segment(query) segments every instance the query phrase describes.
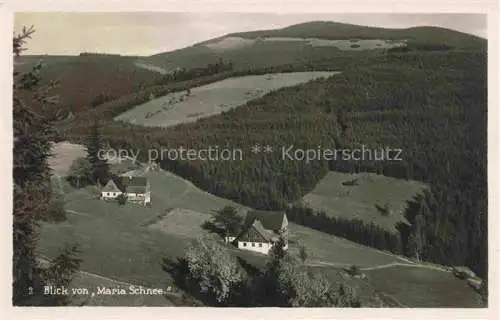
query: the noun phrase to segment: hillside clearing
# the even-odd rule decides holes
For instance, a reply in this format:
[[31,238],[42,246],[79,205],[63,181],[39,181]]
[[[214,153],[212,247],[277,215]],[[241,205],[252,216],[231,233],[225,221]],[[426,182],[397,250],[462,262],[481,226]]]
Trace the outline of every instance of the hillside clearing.
[[[304,196],[302,200],[305,204],[315,210],[324,210],[329,216],[347,219],[358,219],[362,220],[366,223],[374,223],[379,226],[391,231],[395,231],[395,225],[399,222],[405,221],[404,214],[407,204],[413,197],[425,188],[424,184],[420,182],[386,177],[382,175],[367,173],[351,174],[335,172],[329,172],[316,186],[312,191]],[[391,209],[391,213],[385,216],[380,212],[380,208],[385,206],[387,203]],[[352,181],[357,181],[352,185],[347,185]]]
[[178,208],[169,210],[164,217],[148,226],[149,228],[167,233],[174,234],[191,238],[195,238],[201,235],[203,231],[202,228],[203,223],[210,220],[211,216],[206,214],[191,210]]
[[165,127],[183,123],[194,122],[198,119],[218,114],[244,104],[249,101],[263,96],[271,91],[286,87],[294,86],[315,79],[334,75],[339,72],[294,72],[292,73],[284,73],[238,77],[227,79],[199,87],[192,88],[190,96],[183,92],[171,93],[138,106],[116,117],[115,120],[123,121],[145,126],[158,126]]
[[305,246],[309,257],[308,262],[312,264],[321,265],[330,263],[338,267],[344,267],[354,264],[360,267],[369,267],[402,261],[400,257],[392,254],[379,251],[375,249],[357,244],[342,238],[333,236],[305,227],[290,223],[289,228],[290,236],[289,234],[290,247],[289,251],[294,254],[298,254],[301,245]]
[[368,282],[377,289],[395,297],[405,305],[413,307],[458,307],[462,308],[475,307],[484,307],[479,295],[471,288],[467,286],[467,281],[462,281],[454,277],[452,273],[443,272],[426,268],[396,266],[391,268],[368,271],[364,271],[368,276]]
[[81,145],[68,142],[61,142],[53,144],[52,152],[53,156],[49,158],[48,162],[53,171],[53,174],[60,176],[66,176],[68,172],[69,168],[75,159],[79,157],[85,157],[86,155],[85,147]]
[[358,51],[378,49],[385,49],[403,46],[407,45],[405,40],[394,41],[383,39],[350,39],[346,40],[342,39],[338,40],[332,40],[316,38],[283,37],[264,37],[255,39],[251,39],[229,36],[215,42],[206,43],[205,46],[215,51],[220,51],[241,49],[257,44],[277,42],[292,42],[300,44],[304,46],[321,47],[333,47],[343,51]]

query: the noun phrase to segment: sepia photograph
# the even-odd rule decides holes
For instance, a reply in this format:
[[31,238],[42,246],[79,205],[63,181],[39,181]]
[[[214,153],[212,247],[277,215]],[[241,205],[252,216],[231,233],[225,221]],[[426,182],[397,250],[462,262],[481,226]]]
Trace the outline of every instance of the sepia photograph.
[[105,12],[18,12],[14,13],[12,113],[13,143],[12,306],[40,306],[278,308],[488,308],[488,184],[487,178],[488,32],[487,13],[403,13],[139,12]]

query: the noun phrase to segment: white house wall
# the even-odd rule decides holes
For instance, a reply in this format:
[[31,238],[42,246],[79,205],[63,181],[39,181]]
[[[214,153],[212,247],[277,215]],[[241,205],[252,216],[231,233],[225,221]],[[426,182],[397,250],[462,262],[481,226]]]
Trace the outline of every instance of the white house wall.
[[[238,241],[238,249],[246,250],[251,251],[257,252],[265,254],[269,254],[268,253],[272,246],[270,243],[250,242],[248,242]],[[262,245],[262,247],[259,246]]]
[[107,199],[114,199],[118,197],[118,196],[122,194],[122,192],[102,192],[101,195],[102,198]]

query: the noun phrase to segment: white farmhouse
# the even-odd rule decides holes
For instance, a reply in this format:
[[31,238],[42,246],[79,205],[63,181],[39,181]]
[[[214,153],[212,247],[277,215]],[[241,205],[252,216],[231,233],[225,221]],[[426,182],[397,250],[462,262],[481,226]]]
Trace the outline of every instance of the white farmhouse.
[[127,197],[127,201],[140,204],[147,205],[151,203],[151,197],[150,184],[148,179],[144,177],[130,176],[121,176],[121,184],[123,187],[124,192]]
[[117,197],[123,193],[117,186],[113,180],[109,180],[107,184],[105,185],[101,191],[101,199],[108,200],[116,199]]
[[285,245],[284,249],[288,249],[288,230],[287,232],[288,221],[285,212],[257,211],[251,211],[247,213],[243,230],[233,241],[234,243],[239,249],[253,251],[267,254],[272,247],[279,239],[281,236],[285,241]]
[[138,203],[138,204],[147,205],[151,203],[151,197],[150,184],[147,178],[143,177],[129,176],[122,176],[117,185],[113,180],[109,180],[107,184],[103,188],[101,191],[101,199],[106,200],[111,200],[115,199],[122,194],[126,196],[127,202]]

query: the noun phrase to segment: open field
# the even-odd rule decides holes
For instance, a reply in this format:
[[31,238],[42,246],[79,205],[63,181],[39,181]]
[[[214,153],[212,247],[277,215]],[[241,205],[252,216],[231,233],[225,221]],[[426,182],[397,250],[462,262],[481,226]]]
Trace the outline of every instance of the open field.
[[297,72],[293,73],[259,75],[231,78],[191,89],[191,95],[187,96],[185,92],[168,94],[160,98],[154,99],[136,107],[118,116],[115,120],[124,121],[145,126],[172,126],[181,123],[193,122],[199,119],[218,114],[244,104],[249,101],[263,96],[271,91],[300,84],[317,78],[333,76],[336,72]]
[[305,227],[291,223],[289,226],[289,249],[291,253],[298,254],[300,245],[305,245],[309,257],[308,260],[312,265],[331,265],[339,267],[346,267],[354,264],[360,267],[367,267],[405,261],[407,260],[392,254],[379,251],[375,249],[357,244],[345,239],[333,236]]
[[407,45],[405,40],[395,41],[384,39],[357,39],[337,40],[333,40],[314,38],[282,37],[266,37],[254,39],[248,39],[240,37],[235,37],[229,36],[217,41],[205,44],[205,46],[215,51],[220,51],[240,49],[259,43],[282,42],[295,42],[304,46],[321,47],[333,47],[345,51],[355,51],[393,48]]
[[[379,226],[391,230],[395,230],[394,225],[401,221],[406,221],[403,215],[408,202],[426,186],[422,183],[417,181],[408,181],[401,179],[392,178],[370,173],[350,174],[335,172],[329,172],[316,186],[311,192],[304,196],[302,200],[310,207],[316,210],[322,210],[332,217],[338,217],[346,219],[360,219],[367,223],[373,222]],[[376,206],[383,207],[387,202],[392,210],[388,216],[384,216]],[[342,184],[354,180],[358,181],[356,185],[344,185]]]
[[[150,222],[170,208],[179,207],[205,213],[208,220],[211,212],[229,204],[237,205],[231,201],[219,198],[197,189],[190,183],[172,174],[165,172],[150,172],[145,175],[150,179],[152,190],[152,208],[133,205],[120,206],[114,202],[106,202],[97,199],[92,187],[73,191],[66,196],[66,208],[68,212],[68,221],[56,224],[44,223],[41,230],[40,243],[40,253],[44,256],[51,258],[58,254],[63,243],[79,243],[82,250],[82,270],[118,280],[153,287],[165,287],[172,284],[171,279],[162,269],[162,259],[166,257],[172,258],[183,255],[189,240],[209,233],[198,226],[189,226],[195,231],[191,234],[179,234],[179,232],[167,232],[149,227]],[[184,227],[189,227],[187,222],[183,222]]]
[[166,215],[157,221],[151,223],[149,227],[154,230],[158,230],[169,234],[173,234],[181,236],[185,236],[191,238],[195,238],[203,234],[202,225],[210,219],[210,215],[203,213],[191,210],[178,208],[174,208],[165,212]]
[[484,307],[479,295],[472,288],[468,286],[466,280],[460,280],[454,277],[452,273],[424,268],[412,267],[399,267],[394,267],[369,271],[364,271],[368,277],[368,281],[372,286],[385,293],[394,297],[406,306],[417,307],[458,307],[462,308],[473,307]]
[[86,157],[86,152],[84,146],[78,144],[74,144],[67,142],[61,142],[59,143],[55,143],[52,150],[53,156],[49,158],[49,164],[52,169],[54,174],[60,176],[66,176],[71,165],[74,160],[80,157]]

